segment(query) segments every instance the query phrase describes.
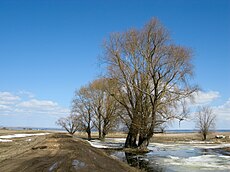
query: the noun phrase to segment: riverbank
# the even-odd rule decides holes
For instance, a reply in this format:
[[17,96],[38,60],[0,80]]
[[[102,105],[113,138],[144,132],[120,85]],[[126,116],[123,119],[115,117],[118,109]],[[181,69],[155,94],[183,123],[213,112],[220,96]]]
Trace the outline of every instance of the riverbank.
[[[14,172],[22,171],[26,172],[55,171],[77,171],[81,172],[92,171],[96,171],[100,172],[107,171],[115,172],[119,171],[121,172],[130,171],[139,171],[136,169],[131,167],[126,164],[119,161],[107,155],[104,151],[91,147],[89,143],[80,139],[73,138],[67,134],[59,133],[49,133],[51,134],[35,136],[18,138],[11,138],[12,142],[0,142],[0,171],[16,171]],[[4,135],[9,134],[16,134],[11,131],[6,131]],[[1,135],[3,135],[4,131],[0,131]],[[22,131],[19,133],[29,134]]]

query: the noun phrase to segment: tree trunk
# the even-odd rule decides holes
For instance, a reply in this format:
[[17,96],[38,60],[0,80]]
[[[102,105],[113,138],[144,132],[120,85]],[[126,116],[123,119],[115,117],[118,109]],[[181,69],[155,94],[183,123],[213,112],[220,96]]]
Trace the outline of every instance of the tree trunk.
[[149,142],[153,135],[154,127],[154,121],[151,126],[148,130],[143,132],[142,134],[142,131],[139,135],[138,148],[138,149],[143,151],[147,151],[148,150],[147,147],[149,144]]
[[102,135],[102,140],[104,140],[106,136],[106,133],[103,132]]
[[137,134],[135,133],[129,132],[126,138],[125,147],[126,148],[136,148],[137,146],[136,142]]
[[88,140],[91,140],[91,131],[89,131],[87,132],[88,136]]
[[137,142],[136,144],[137,139],[138,131],[139,133],[139,128],[136,126],[140,126],[136,124],[138,124],[138,122],[132,121],[132,123],[131,123],[127,137],[126,136],[125,148],[137,148]]
[[108,133],[105,128],[104,129],[103,127],[102,136],[103,141]]
[[88,140],[91,140],[91,130],[90,125],[89,125],[86,130],[88,136]]
[[148,144],[149,146],[149,142],[151,138],[153,135],[152,133],[149,133],[147,136],[139,135],[138,148],[139,150],[146,151],[147,149]]
[[99,115],[98,119],[99,117],[98,125],[99,139],[102,139],[101,124],[101,115]]
[[137,146],[136,141],[138,133],[138,130],[135,125],[131,124],[127,137],[126,136],[125,148],[136,148]]
[[206,133],[203,133],[203,140],[206,140],[207,136]]

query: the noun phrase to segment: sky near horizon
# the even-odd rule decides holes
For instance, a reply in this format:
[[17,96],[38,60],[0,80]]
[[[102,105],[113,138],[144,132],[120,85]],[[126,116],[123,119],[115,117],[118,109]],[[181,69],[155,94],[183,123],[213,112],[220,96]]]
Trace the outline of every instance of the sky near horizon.
[[[0,5],[0,126],[57,127],[54,122],[59,118],[68,115],[72,98],[75,90],[96,78],[100,73],[98,58],[103,52],[102,45],[104,40],[113,32],[122,32],[132,28],[140,28],[152,18],[156,16],[169,31],[174,42],[192,49],[194,57],[194,83],[198,84],[201,90],[196,97],[196,105],[211,105],[217,115],[217,129],[230,129],[230,5],[230,0],[192,0],[188,1],[180,0],[158,0],[108,1],[104,0],[92,1],[86,0],[82,1],[48,0],[31,1],[27,0],[1,0]],[[194,124],[191,120],[182,123],[180,128],[176,122],[168,128],[174,129],[194,129]]]

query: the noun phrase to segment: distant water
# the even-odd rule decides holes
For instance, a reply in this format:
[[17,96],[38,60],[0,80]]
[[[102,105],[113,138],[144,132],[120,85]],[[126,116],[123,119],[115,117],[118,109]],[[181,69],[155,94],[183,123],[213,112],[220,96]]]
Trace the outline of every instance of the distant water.
[[[44,130],[59,131],[65,131],[64,129],[60,128],[50,128],[34,127],[8,127],[0,126],[0,128],[4,128],[12,130]],[[166,130],[166,133],[191,133],[198,132],[198,130]],[[230,128],[229,130],[216,130],[213,132],[230,132]]]
[[[198,132],[198,130],[166,130],[166,133],[191,133]],[[214,130],[214,132],[230,132],[230,128],[229,130]]]
[[64,129],[60,128],[49,128],[35,127],[0,127],[1,128],[12,130],[44,130],[59,131],[66,131]]

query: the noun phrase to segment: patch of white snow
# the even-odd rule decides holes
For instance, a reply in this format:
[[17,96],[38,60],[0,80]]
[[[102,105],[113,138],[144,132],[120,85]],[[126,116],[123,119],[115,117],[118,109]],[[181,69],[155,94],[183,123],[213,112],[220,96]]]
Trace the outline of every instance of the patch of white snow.
[[0,142],[12,142],[12,140],[2,139],[0,139]]
[[3,139],[16,138],[28,137],[33,136],[38,136],[50,134],[51,133],[38,133],[34,134],[20,134],[6,135],[0,136],[0,139]]

